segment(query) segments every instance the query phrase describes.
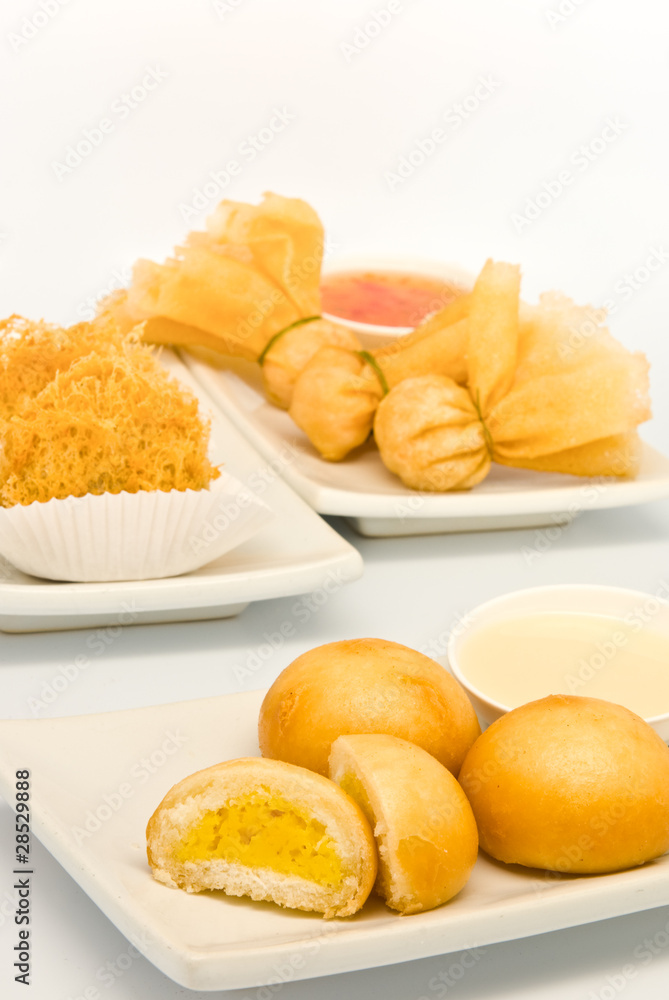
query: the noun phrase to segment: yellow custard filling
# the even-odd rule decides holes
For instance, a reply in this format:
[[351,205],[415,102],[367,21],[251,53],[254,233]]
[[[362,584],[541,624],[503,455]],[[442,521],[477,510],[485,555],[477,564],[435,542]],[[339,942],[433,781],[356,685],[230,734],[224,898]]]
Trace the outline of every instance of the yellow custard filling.
[[282,874],[296,875],[324,886],[338,887],[342,881],[341,862],[331,838],[326,835],[324,825],[285,799],[260,792],[254,792],[231,801],[219,809],[210,811],[191,829],[176,850],[176,859],[183,862],[205,861],[219,858],[240,863],[253,868],[266,868]]
[[366,789],[358,776],[352,772],[346,772],[338,782],[340,786],[358,805],[365,815],[373,831],[375,827],[376,819]]

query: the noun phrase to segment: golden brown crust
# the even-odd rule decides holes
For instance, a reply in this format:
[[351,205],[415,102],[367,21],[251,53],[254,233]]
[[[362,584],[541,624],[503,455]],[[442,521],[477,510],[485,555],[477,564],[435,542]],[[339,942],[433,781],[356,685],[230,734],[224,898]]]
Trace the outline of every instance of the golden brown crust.
[[264,356],[262,367],[263,384],[268,399],[275,405],[285,409],[289,408],[292,400],[295,383],[299,375],[320,349],[325,346],[339,347],[349,351],[360,350],[360,344],[355,334],[348,327],[323,319],[318,319],[311,322],[299,325],[281,335]]
[[371,433],[375,412],[382,395],[382,389],[377,377],[358,353],[340,347],[326,346],[316,352],[295,381],[289,411],[294,422],[303,430],[322,457],[330,461],[339,461],[355,448],[363,444]]
[[497,454],[495,460],[500,464],[546,472],[558,472],[572,475],[587,476],[602,476],[624,478],[634,478],[639,472],[642,454],[642,443],[637,431],[630,432],[599,439],[577,447],[552,454],[543,455],[533,458],[514,458],[511,462]]
[[413,489],[438,492],[471,488],[484,479],[490,469],[491,459],[483,424],[467,390],[444,375],[424,375],[402,381],[380,402],[374,421],[374,434],[382,460],[389,470],[399,476],[405,485]]
[[324,242],[323,228],[314,210],[304,201],[267,193],[259,205],[222,201],[207,221],[207,232],[192,231],[163,265],[142,259],[136,263],[128,298],[128,307],[132,315],[162,317],[176,322],[189,343],[218,349],[222,353],[257,360],[273,335],[301,317],[320,313],[319,281]]
[[[476,861],[478,850],[477,828],[470,805],[455,777],[434,758],[419,747],[390,735],[364,735],[340,736],[333,744],[330,756],[330,776],[357,799],[373,824],[379,850],[379,873],[376,889],[390,907],[404,914],[415,913],[438,906],[455,896],[467,882]],[[363,790],[356,795],[356,782]]]
[[489,727],[469,751],[459,776],[478,822],[481,847],[498,860],[563,872],[584,873],[606,872],[632,867],[665,853],[669,848],[669,749],[649,724],[625,708],[599,699],[558,695],[531,702],[504,715]]
[[418,652],[400,644],[379,639],[367,638],[330,643],[316,648],[299,657],[282,672],[265,697],[259,716],[259,741],[263,756],[289,761],[327,775],[329,753],[332,743],[339,735],[355,733],[387,733],[420,745],[456,774],[468,749],[480,733],[478,721],[464,689],[440,664]]

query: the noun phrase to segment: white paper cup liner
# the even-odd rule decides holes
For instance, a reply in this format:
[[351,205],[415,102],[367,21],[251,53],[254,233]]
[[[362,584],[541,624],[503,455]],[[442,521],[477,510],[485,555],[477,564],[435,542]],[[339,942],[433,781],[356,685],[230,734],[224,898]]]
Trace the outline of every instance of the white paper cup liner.
[[91,495],[0,508],[0,554],[24,573],[52,580],[84,582],[153,579],[187,573],[215,560],[256,534],[275,515],[268,506],[233,476],[224,472],[204,490],[141,491],[134,493]]

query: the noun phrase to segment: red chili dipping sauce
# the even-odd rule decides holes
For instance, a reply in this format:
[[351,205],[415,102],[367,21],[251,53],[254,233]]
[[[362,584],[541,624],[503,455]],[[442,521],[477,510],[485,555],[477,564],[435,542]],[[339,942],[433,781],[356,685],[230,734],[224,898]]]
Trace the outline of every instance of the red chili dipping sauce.
[[344,319],[368,324],[392,327],[415,327],[426,317],[439,310],[464,293],[465,289],[447,280],[423,274],[406,272],[374,270],[341,272],[323,276],[321,286],[323,312]]

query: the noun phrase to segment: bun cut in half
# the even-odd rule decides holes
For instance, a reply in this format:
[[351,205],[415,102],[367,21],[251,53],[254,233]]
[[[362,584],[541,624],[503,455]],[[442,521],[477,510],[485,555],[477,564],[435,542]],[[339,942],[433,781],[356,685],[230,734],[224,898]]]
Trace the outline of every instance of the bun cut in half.
[[254,900],[271,901],[286,907],[319,912],[326,917],[349,916],[361,908],[373,886],[377,871],[376,847],[369,824],[358,805],[334,783],[301,767],[263,758],[244,758],[221,763],[185,778],[169,791],[147,824],[147,855],[154,877],[164,884],[191,892],[216,889],[235,896],[249,896]]
[[333,744],[330,759],[330,776],[359,803],[373,826],[379,853],[379,873],[375,889],[387,905],[403,914],[417,913],[441,905],[457,894],[468,881],[478,855],[478,833],[472,809],[456,778],[438,761],[421,748],[389,734],[340,736]]

